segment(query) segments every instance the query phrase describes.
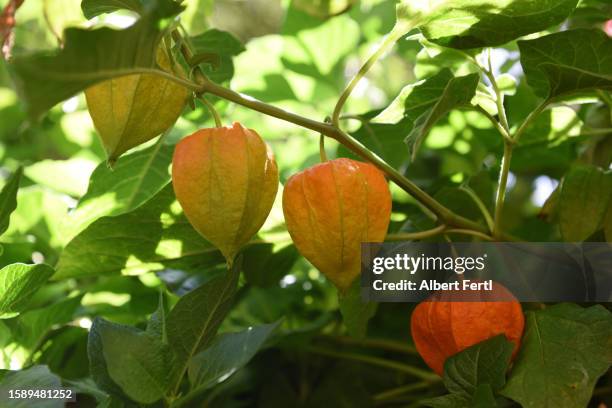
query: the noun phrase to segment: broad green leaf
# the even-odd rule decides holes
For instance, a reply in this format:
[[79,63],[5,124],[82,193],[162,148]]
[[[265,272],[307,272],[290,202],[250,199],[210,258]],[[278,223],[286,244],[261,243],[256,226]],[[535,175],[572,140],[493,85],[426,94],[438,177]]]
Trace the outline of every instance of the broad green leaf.
[[89,363],[89,368],[92,378],[100,389],[112,396],[116,396],[122,399],[128,399],[121,387],[114,382],[110,375],[104,353],[104,348],[102,336],[102,332],[113,324],[101,318],[94,319],[88,335],[87,351]]
[[104,163],[100,164],[91,175],[87,192],[80,200],[75,210],[66,217],[63,223],[63,232],[66,242],[68,241],[98,218],[128,212],[140,206],[160,191],[170,181],[170,174],[169,169],[172,158],[173,147],[157,143],[151,147],[128,154],[118,161],[112,170]]
[[274,244],[266,243],[265,244],[249,246],[243,251],[244,257],[243,267],[245,276],[248,282],[253,285],[263,287],[269,287],[278,283],[291,269],[297,260],[299,255],[294,245],[288,245],[275,251]]
[[16,198],[22,173],[22,168],[20,167],[6,182],[0,191],[0,236],[6,231],[9,225],[10,216],[17,206],[17,200]]
[[64,194],[59,193],[40,185],[30,185],[19,190],[17,198],[17,207],[11,216],[11,222],[6,233],[12,237],[23,237],[27,235],[33,235],[39,243],[43,242],[53,248],[61,248],[63,235],[61,228],[61,224],[65,219],[69,211],[69,202]]
[[612,53],[612,40],[601,30],[578,29],[551,34],[546,36],[531,40],[518,42],[521,54],[521,62],[529,85],[533,88],[537,95],[543,98],[560,99],[573,94],[598,89],[612,90],[612,61],[609,57]]
[[554,407],[559,408],[570,408],[587,406],[598,378],[607,372],[612,362],[612,314],[600,305],[584,308],[571,304],[558,304],[539,311],[526,312],[526,329],[519,354],[502,394],[516,401],[526,408]]
[[405,22],[410,26],[416,25],[428,39],[448,47],[464,49],[501,45],[525,35],[541,31],[547,28],[560,23],[568,17],[576,7],[578,0],[561,0],[557,1],[541,0],[436,0],[432,1],[414,0],[401,0],[398,5],[398,21]]
[[168,346],[149,334],[131,327],[104,321],[98,318],[99,322],[95,327],[100,338],[104,357],[109,376],[133,400],[143,403],[152,403],[160,399],[165,393],[169,385],[171,358]]
[[287,22],[285,25],[283,58],[292,64],[309,66],[314,69],[312,76],[327,79],[337,65],[350,53],[354,51],[359,42],[360,29],[357,23],[347,15],[343,15],[327,20],[323,24],[311,25],[305,24],[313,20],[320,24],[320,20],[301,13],[290,10],[287,19],[299,19],[304,21],[297,21],[297,25],[304,23],[304,27],[298,27],[297,32],[289,32]]
[[604,171],[594,166],[573,166],[565,176],[562,182],[559,199],[559,220],[562,237],[567,241],[583,241],[600,228],[612,197],[612,173]]
[[[71,388],[75,389],[78,394],[84,394],[89,395],[95,398],[98,403],[104,401],[109,398],[108,394],[98,388],[95,383],[91,378],[87,377],[87,378],[72,380],[64,380],[64,383]],[[98,404],[98,408],[101,406]]]
[[[371,123],[369,122],[376,113],[370,112],[360,117],[363,125],[350,135],[358,140],[371,151],[375,153],[396,168],[403,168],[409,161],[409,159],[404,141],[405,137],[410,131],[412,124],[409,119],[400,119],[398,123],[391,124],[383,123]],[[360,159],[356,154],[348,149],[343,145],[338,145],[338,156]]]
[[413,158],[422,142],[435,123],[455,108],[469,104],[475,93],[479,78],[476,73],[461,77],[454,77],[448,68],[434,76],[403,88],[398,97],[382,112],[373,121],[379,123],[397,123],[405,117],[413,123],[413,128],[405,139]]
[[70,242],[63,251],[58,262],[56,279],[123,273],[127,275],[141,274],[153,270],[163,269],[165,265],[175,265],[184,262],[202,268],[213,266],[223,262],[218,251],[200,236],[188,222],[175,198],[171,185],[168,185],[144,205],[130,212],[116,216],[102,217],[90,225]]
[[24,310],[32,295],[53,275],[54,271],[52,267],[44,264],[29,265],[16,263],[0,269],[0,318],[5,318],[13,316]]
[[278,322],[270,324],[252,327],[240,332],[222,334],[215,338],[208,348],[194,356],[189,363],[188,370],[189,378],[193,388],[199,391],[209,388],[217,383],[226,379],[249,362],[261,348],[278,326]]
[[50,188],[58,192],[67,194],[76,197],[82,196],[86,191],[89,177],[96,166],[93,161],[81,158],[73,158],[68,160],[45,160],[39,161],[25,168],[25,175],[30,179],[36,183]]
[[529,145],[537,144],[554,145],[566,139],[580,135],[582,125],[582,121],[575,111],[569,107],[565,106],[555,106],[541,113],[532,123],[527,129],[519,141],[519,146],[529,148]]
[[211,29],[199,35],[189,38],[195,52],[194,58],[196,63],[198,56],[216,56],[216,60],[211,64],[202,64],[202,68],[209,79],[219,83],[228,81],[234,76],[234,66],[232,58],[246,50],[243,45],[236,37],[227,32],[215,29]]
[[447,359],[444,365],[444,383],[449,392],[456,394],[461,394],[472,397],[480,385],[487,384],[495,391],[501,389],[505,383],[505,376],[515,344],[508,341],[505,336],[501,335],[472,346]]
[[45,307],[31,310],[23,313],[16,319],[16,337],[23,346],[31,349],[35,347],[46,333],[54,326],[70,322],[73,318],[76,311],[80,304],[82,296],[78,296],[63,300]]
[[378,304],[374,302],[364,302],[361,297],[361,284],[360,279],[356,279],[347,292],[343,295],[339,294],[339,304],[344,323],[350,335],[357,338],[362,338],[366,336],[368,323],[371,318],[375,315]]
[[424,406],[435,408],[470,408],[470,398],[464,395],[452,394],[448,394],[442,396],[419,401]]
[[488,384],[481,384],[476,389],[470,403],[470,408],[495,408],[499,406],[496,401],[494,393],[492,387]]
[[158,307],[156,311],[152,314],[147,324],[146,331],[150,334],[158,339],[164,343],[167,343],[166,314],[167,315],[166,307],[166,303],[164,300],[164,293],[160,291]]
[[83,0],[81,3],[81,8],[86,18],[91,19],[103,13],[110,13],[119,10],[129,10],[139,14],[143,12],[143,6],[140,0]]
[[68,28],[64,34],[65,40],[64,47],[59,51],[52,54],[45,52],[13,58],[8,65],[18,91],[23,100],[30,115],[36,118],[56,104],[97,83],[111,78],[133,74],[149,73],[168,74],[157,66],[155,59],[161,32],[160,24],[163,19],[173,17],[182,9],[179,5],[169,0],[158,0],[148,13],[132,26],[123,30],[116,30],[106,27],[91,30],[75,28]]
[[455,75],[465,75],[479,72],[477,67],[467,58],[465,52],[450,48],[447,48],[425,40],[420,40],[422,48],[417,55],[414,67],[414,72],[417,79],[421,80],[436,75],[442,70],[446,68],[450,69]]
[[190,359],[201,350],[209,345],[213,339],[220,325],[232,306],[234,292],[235,292],[242,261],[240,257],[228,272],[220,277],[214,278],[181,297],[168,316],[167,323],[167,331],[168,341],[174,352],[173,373],[173,382],[179,381],[182,376],[186,371]]
[[[47,390],[60,389],[62,386],[60,378],[51,372],[47,366],[40,365],[36,365],[20,371],[9,371],[4,377],[0,383],[0,388],[5,392],[10,389],[14,390],[21,389],[43,389]],[[60,400],[40,399],[42,400],[30,399],[25,401],[17,399],[7,399],[2,402],[2,406],[6,408],[63,408],[65,404]]]

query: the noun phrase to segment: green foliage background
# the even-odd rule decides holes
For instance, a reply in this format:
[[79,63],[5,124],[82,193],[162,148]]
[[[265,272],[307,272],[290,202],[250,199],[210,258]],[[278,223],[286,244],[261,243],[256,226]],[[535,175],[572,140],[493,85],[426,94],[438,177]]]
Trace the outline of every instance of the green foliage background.
[[[340,302],[335,289],[297,252],[284,228],[280,195],[266,224],[228,275],[221,254],[188,225],[169,183],[173,145],[186,135],[215,123],[201,102],[188,107],[162,141],[152,141],[122,156],[111,171],[82,96],[83,83],[44,80],[42,73],[58,68],[46,54],[27,59],[30,52],[56,49],[64,27],[128,26],[138,15],[124,10],[98,16],[97,1],[67,0],[26,1],[17,14],[13,66],[0,59],[0,295],[0,387],[62,383],[79,391],[79,406],[101,406],[322,407],[417,406],[419,400],[433,407],[496,406],[581,407],[611,400],[612,324],[608,305],[524,305],[528,323],[523,348],[506,383],[507,345],[498,337],[454,357],[450,364],[467,373],[486,373],[478,382],[457,377],[457,372],[446,373],[443,381],[431,374],[416,353],[408,330],[412,304],[362,305],[353,294]],[[492,214],[504,141],[485,113],[463,107],[471,99],[495,117],[498,108],[487,92],[488,82],[470,60],[485,46],[492,46],[491,59],[513,133],[547,96],[552,103],[524,132],[514,149],[501,228],[524,241],[612,241],[611,179],[612,143],[612,40],[601,31],[612,10],[607,1],[583,0],[567,21],[564,17],[576,4],[565,0],[535,37],[570,29],[583,29],[527,42],[515,41],[533,21],[488,19],[483,1],[460,1],[480,23],[467,38],[445,27],[448,10],[442,7],[420,31],[412,29],[361,81],[346,104],[340,126],[452,211],[486,226],[486,219],[467,191],[473,192]],[[322,121],[332,112],[345,85],[396,22],[396,1],[188,0],[180,17],[198,52],[216,54],[215,64],[200,65],[212,81],[306,117]],[[236,120],[257,131],[274,150],[283,184],[289,176],[319,161],[319,134],[215,97],[210,97],[226,125]],[[437,225],[412,197],[392,183],[393,207],[390,233],[414,233]],[[83,56],[66,46],[63,73],[93,72],[102,81],[104,57]],[[141,47],[104,39],[102,54],[116,55],[118,47],[133,47],[140,67],[152,65]],[[325,145],[329,158],[355,155],[328,137]],[[546,3],[506,0],[496,14]],[[177,343],[195,351],[168,361]],[[580,76],[566,66],[577,66],[590,73]],[[87,41],[99,41],[100,32],[94,30]],[[452,235],[452,240],[472,240],[472,236]],[[14,78],[22,78],[20,97]],[[28,120],[27,109],[41,117]],[[84,39],[75,31],[75,44]],[[493,27],[500,33],[487,36]]]

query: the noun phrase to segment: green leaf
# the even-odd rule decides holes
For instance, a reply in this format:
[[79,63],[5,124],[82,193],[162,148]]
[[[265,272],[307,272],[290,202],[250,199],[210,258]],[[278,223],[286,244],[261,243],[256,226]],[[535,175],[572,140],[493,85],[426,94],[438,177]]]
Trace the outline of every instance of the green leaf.
[[433,408],[470,408],[470,399],[464,395],[450,394],[437,397],[419,401],[422,405]]
[[36,183],[50,188],[58,192],[67,194],[76,197],[80,197],[86,192],[88,179],[95,166],[94,162],[90,160],[79,158],[73,158],[66,160],[45,160],[39,161],[25,168],[25,174],[28,178]]
[[128,326],[116,324],[97,318],[97,324],[91,328],[95,330],[101,341],[102,350],[110,378],[133,400],[143,403],[152,403],[160,399],[165,393],[168,387],[171,361],[170,352],[167,345],[147,333]]
[[537,311],[526,312],[526,329],[520,352],[507,383],[502,394],[518,402],[525,408],[547,407],[570,408],[587,406],[598,378],[607,372],[612,362],[612,314],[600,305],[584,308],[571,304],[560,304]]
[[480,384],[475,391],[472,399],[470,405],[471,408],[494,408],[498,407],[494,394],[493,390],[489,384]]
[[607,211],[612,195],[612,173],[604,171],[594,166],[573,166],[562,181],[559,199],[559,220],[562,237],[567,241],[583,241],[600,228]]
[[299,257],[297,250],[294,245],[288,245],[275,251],[274,244],[269,243],[265,243],[260,245],[252,245],[245,248],[243,266],[245,276],[248,282],[253,285],[263,287],[269,287],[278,283],[291,269]]
[[357,338],[362,338],[366,336],[368,323],[371,318],[375,315],[378,304],[375,302],[364,302],[361,297],[361,284],[360,279],[356,279],[345,294],[339,294],[339,304],[344,323],[350,335]]
[[63,223],[63,233],[66,243],[93,222],[103,216],[118,215],[135,209],[147,201],[165,187],[171,179],[169,170],[172,158],[173,147],[157,143],[154,146],[128,154],[116,163],[112,170],[104,163],[100,163],[91,175],[87,192],[80,200],[75,210],[66,217]]
[[197,36],[189,38],[194,49],[196,58],[199,55],[217,55],[219,58],[217,64],[202,64],[202,68],[208,78],[217,83],[222,83],[230,80],[234,74],[234,65],[231,57],[237,56],[245,50],[243,44],[235,37],[231,34],[227,32],[215,29],[211,29]]
[[165,265],[177,265],[184,260],[189,266],[193,264],[199,268],[209,267],[224,262],[219,252],[200,236],[188,222],[175,198],[171,185],[167,185],[148,202],[135,210],[121,215],[101,218],[93,223],[71,241],[63,251],[58,262],[56,279],[124,273],[131,275],[144,273],[153,270],[163,269]]
[[123,399],[127,398],[121,387],[114,382],[109,373],[103,350],[103,342],[101,334],[111,323],[99,318],[94,319],[88,335],[87,352],[89,363],[89,368],[92,378],[100,389],[109,394]]
[[293,66],[299,66],[311,68],[311,76],[329,81],[330,74],[349,53],[354,52],[359,43],[360,29],[358,23],[347,15],[342,15],[328,20],[321,24],[321,20],[290,7],[286,20],[283,33],[284,39],[283,59]]
[[231,308],[242,262],[240,257],[231,269],[223,276],[214,278],[181,297],[168,316],[167,325],[167,334],[169,343],[174,351],[173,376],[173,382],[178,382],[187,369],[189,360],[201,350],[210,344],[223,320]]
[[160,24],[161,20],[172,17],[182,10],[179,4],[169,0],[159,0],[154,2],[154,6],[135,24],[123,30],[116,30],[106,27],[91,30],[76,28],[68,28],[64,33],[64,47],[56,53],[41,52],[27,56],[14,57],[8,65],[18,91],[24,102],[27,110],[32,117],[37,118],[56,104],[101,81],[120,76],[148,72],[166,74],[156,63],[156,55],[161,34]]
[[15,173],[9,178],[0,191],[0,236],[6,231],[9,225],[10,216],[17,206],[17,202],[16,198],[19,187],[20,180],[23,172],[20,166]]
[[559,99],[574,94],[597,89],[612,90],[612,61],[609,57],[612,52],[612,40],[601,30],[578,29],[556,33],[532,40],[518,42],[521,54],[521,61],[528,83],[541,98]]
[[23,310],[32,296],[54,273],[53,267],[43,264],[29,265],[17,263],[6,266],[0,270],[0,318],[5,318],[14,316]]
[[[36,365],[20,371],[9,371],[4,377],[0,383],[0,388],[5,394],[8,389],[14,390],[21,389],[46,389],[44,390],[59,389],[62,387],[60,378],[51,372],[47,366],[40,365]],[[6,408],[64,408],[64,402],[60,400],[52,400],[46,399],[42,400],[30,399],[25,401],[17,399],[7,399],[2,402],[2,406]]]
[[[409,162],[404,141],[405,136],[410,131],[412,124],[409,119],[400,119],[398,123],[394,124],[378,123],[370,123],[371,116],[376,115],[374,111],[361,116],[362,124],[356,131],[350,134],[370,150],[382,158],[396,168],[401,168]],[[349,157],[359,160],[360,158],[353,152],[343,145],[338,145],[338,156],[343,157]]]
[[81,8],[86,18],[91,19],[101,14],[114,12],[120,10],[129,10],[140,14],[144,10],[140,0],[83,0],[81,3]]
[[405,140],[408,144],[413,160],[420,145],[435,123],[451,111],[460,106],[469,104],[475,93],[480,77],[476,74],[459,77],[454,77],[449,69],[444,69],[434,76],[403,88],[398,97],[382,112],[375,118],[373,122],[384,123],[397,123],[405,117],[413,122],[413,127]]
[[166,315],[166,303],[164,300],[164,293],[160,291],[158,307],[156,311],[152,314],[147,324],[146,331],[160,340],[164,343],[167,343]]
[[20,344],[31,349],[35,347],[43,337],[53,326],[67,323],[72,320],[77,309],[80,305],[82,296],[78,296],[69,298],[39,309],[30,310],[21,314],[16,320],[17,328],[15,338],[19,340]]
[[445,68],[450,69],[456,75],[465,75],[479,72],[478,68],[466,56],[466,52],[444,47],[428,41],[423,38],[420,42],[422,48],[417,55],[414,67],[414,72],[417,79],[421,80],[435,75]]
[[220,334],[208,348],[193,357],[189,363],[188,370],[189,379],[193,387],[200,391],[211,387],[219,382],[224,380],[247,364],[262,347],[280,323],[275,323],[252,327],[240,332]]
[[561,0],[552,2],[547,0],[465,0],[458,1],[450,0],[428,1],[400,0],[398,7],[398,20],[412,25],[416,24],[427,38],[447,47],[466,49],[501,45],[520,37],[543,30],[547,28],[560,23],[568,17],[576,7],[578,0]]
[[480,385],[488,384],[494,392],[500,389],[505,385],[505,376],[515,344],[508,341],[505,336],[500,335],[470,347],[447,359],[444,366],[444,383],[449,392],[469,396],[473,396]]

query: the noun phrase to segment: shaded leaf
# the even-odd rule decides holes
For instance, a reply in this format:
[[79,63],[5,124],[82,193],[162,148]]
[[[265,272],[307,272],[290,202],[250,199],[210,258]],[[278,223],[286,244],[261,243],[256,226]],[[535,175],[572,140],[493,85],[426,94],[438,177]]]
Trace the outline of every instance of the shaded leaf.
[[168,316],[167,323],[167,331],[168,341],[174,351],[173,374],[173,381],[179,381],[186,370],[190,359],[201,350],[209,345],[223,320],[229,311],[232,305],[242,262],[240,256],[232,267],[225,275],[212,279],[180,298]]
[[88,357],[91,376],[99,388],[105,392],[111,395],[117,396],[122,399],[127,398],[122,389],[114,382],[109,373],[103,350],[103,340],[101,334],[110,323],[100,318],[94,319],[88,335],[87,353]]
[[450,394],[428,399],[420,401],[420,403],[427,407],[436,408],[470,408],[470,399],[464,395],[453,394]]
[[19,185],[23,171],[21,166],[6,182],[0,191],[0,236],[6,231],[9,225],[10,217],[11,213],[17,208],[17,192],[19,188]]
[[612,40],[600,30],[577,29],[552,34],[532,40],[518,42],[521,54],[521,63],[525,72],[528,83],[540,97],[559,99],[573,94],[596,89],[612,90]]
[[250,245],[243,251],[244,257],[243,265],[245,277],[249,283],[256,286],[267,287],[277,284],[285,275],[289,273],[299,256],[297,250],[294,245],[288,245],[278,250],[274,251],[274,244],[269,243],[265,243],[260,245]]
[[54,273],[53,267],[43,264],[29,265],[17,263],[6,266],[0,270],[0,318],[5,318],[13,316],[24,310],[31,297]]
[[82,296],[78,296],[66,299],[42,308],[34,309],[23,313],[17,318],[15,323],[17,327],[15,337],[19,341],[21,345],[31,349],[35,347],[41,339],[53,326],[70,322],[73,318],[76,311],[80,304]]
[[[0,383],[0,388],[4,390],[39,389],[43,389],[47,390],[54,389],[60,389],[62,385],[59,377],[49,371],[48,366],[36,365],[20,371],[8,371]],[[38,400],[36,399],[21,400],[17,399],[7,399],[2,402],[4,407],[9,408],[63,408],[65,403],[61,400],[43,399]]]
[[612,195],[612,173],[604,171],[594,166],[573,166],[564,178],[561,187],[558,206],[560,227],[563,238],[567,241],[583,241],[600,228],[607,211]]
[[202,64],[202,68],[208,78],[218,83],[229,81],[234,76],[234,65],[231,57],[237,56],[245,50],[243,44],[235,37],[231,34],[227,32],[215,29],[211,29],[197,36],[189,38],[195,51],[195,56],[208,54],[218,56],[218,62],[214,64]]
[[470,347],[447,359],[444,365],[444,383],[449,392],[472,397],[481,385],[485,384],[490,386],[493,391],[501,389],[505,383],[505,376],[514,347],[513,343],[507,340],[504,335],[500,335]]
[[133,400],[144,403],[151,403],[156,401],[164,395],[169,384],[170,364],[171,357],[168,347],[159,340],[145,332],[136,329],[132,327],[115,324],[98,318],[95,328],[101,341],[102,350],[109,376]]
[[68,28],[64,34],[65,40],[64,47],[53,55],[46,52],[13,58],[8,65],[18,91],[23,100],[30,115],[36,118],[56,104],[97,83],[115,77],[146,72],[162,74],[166,72],[157,67],[155,59],[161,32],[159,23],[162,19],[172,17],[182,9],[179,5],[170,0],[158,0],[148,13],[132,26],[123,30],[116,30],[106,27],[91,30],[76,28]]
[[339,304],[343,319],[345,325],[349,334],[354,337],[358,338],[362,338],[366,336],[368,323],[371,318],[375,315],[378,304],[375,302],[364,302],[361,297],[361,283],[358,277],[353,283],[346,294],[339,294]]
[[215,338],[209,347],[193,357],[189,363],[188,372],[190,381],[193,387],[199,391],[211,387],[217,383],[226,379],[232,374],[247,364],[260,349],[278,326],[278,322],[270,324],[252,327],[240,332],[222,334]]
[[559,304],[545,309],[526,313],[526,329],[520,352],[502,394],[518,402],[525,408],[552,406],[560,408],[572,408],[587,405],[591,397],[595,383],[600,376],[607,372],[612,362],[612,314],[600,305],[584,308],[571,304]]

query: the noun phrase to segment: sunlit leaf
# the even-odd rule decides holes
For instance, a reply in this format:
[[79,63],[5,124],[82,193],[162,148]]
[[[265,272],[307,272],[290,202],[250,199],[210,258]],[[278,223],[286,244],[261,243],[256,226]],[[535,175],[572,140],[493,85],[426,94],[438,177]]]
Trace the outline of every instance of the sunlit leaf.
[[22,311],[26,306],[32,295],[53,275],[54,271],[50,266],[43,264],[30,265],[22,264],[13,264],[0,269],[0,318],[5,318],[13,316]]
[[22,168],[18,168],[18,170],[9,178],[0,191],[0,236],[7,230],[11,213],[17,208],[17,202],[16,198],[22,173]]
[[407,22],[412,25],[417,25],[427,38],[449,47],[458,48],[475,48],[500,45],[528,34],[538,32],[563,21],[575,9],[578,0],[562,0],[553,2],[546,0],[461,0],[457,1],[451,0],[420,1],[408,0],[400,0],[398,7],[398,20]]
[[519,41],[519,46],[521,53],[521,62],[527,78],[528,83],[540,97],[557,99],[581,92],[599,89],[612,90],[612,39],[600,30],[593,30],[580,29],[555,33],[529,41]]

